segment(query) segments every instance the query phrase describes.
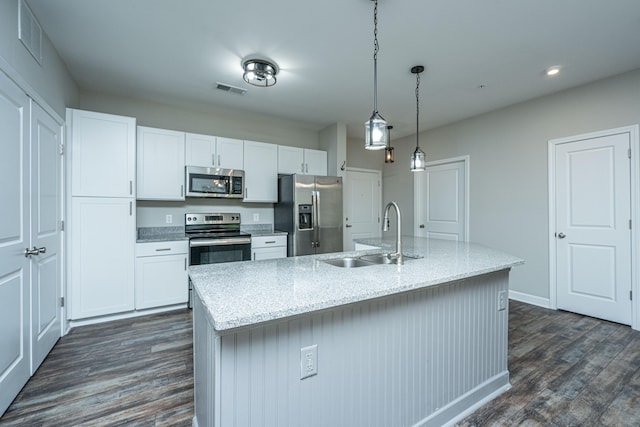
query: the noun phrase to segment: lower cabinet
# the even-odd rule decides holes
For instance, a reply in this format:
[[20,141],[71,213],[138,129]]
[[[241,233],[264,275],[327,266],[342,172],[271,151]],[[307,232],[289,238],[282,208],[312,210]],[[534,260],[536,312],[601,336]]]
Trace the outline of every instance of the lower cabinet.
[[260,236],[252,237],[252,260],[261,260],[281,258],[286,258],[287,254],[287,235],[278,235],[276,236]]
[[70,319],[75,320],[130,311],[134,309],[134,270],[135,260],[134,251],[136,235],[135,200],[126,198],[86,197],[72,197],[70,262],[71,266]]
[[188,299],[188,241],[153,242],[136,243],[135,298],[135,306],[137,310],[176,304],[186,303]]

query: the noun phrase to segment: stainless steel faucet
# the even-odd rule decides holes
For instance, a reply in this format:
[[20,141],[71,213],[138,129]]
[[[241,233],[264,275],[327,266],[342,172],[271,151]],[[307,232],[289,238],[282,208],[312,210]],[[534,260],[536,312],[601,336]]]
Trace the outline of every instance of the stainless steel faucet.
[[391,200],[386,206],[384,212],[383,227],[383,231],[388,231],[389,227],[389,211],[392,206],[395,208],[397,220],[396,225],[397,230],[396,243],[396,253],[386,255],[390,258],[396,259],[398,264],[404,264],[404,261],[402,253],[402,234],[401,215],[399,207],[397,203]]

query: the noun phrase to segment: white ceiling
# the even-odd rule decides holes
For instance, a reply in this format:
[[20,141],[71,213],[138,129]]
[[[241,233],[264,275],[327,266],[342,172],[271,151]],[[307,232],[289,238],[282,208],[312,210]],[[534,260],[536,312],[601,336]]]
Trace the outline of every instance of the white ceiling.
[[[319,4],[305,0],[234,1],[212,0],[31,0],[27,1],[81,89],[184,105],[216,106],[264,113],[305,123],[309,129],[318,130],[336,122],[347,123],[349,137],[364,138],[363,124],[373,110],[373,2],[369,0],[326,0]],[[409,71],[413,65],[425,65],[420,88],[420,130],[424,130],[627,71],[640,68],[640,0],[379,0],[378,109],[394,128],[394,138],[415,132],[415,77]],[[250,86],[242,80],[241,61],[250,56],[268,57],[279,65],[278,83],[269,89]],[[244,97],[214,89],[217,81],[249,89]],[[551,79],[542,72],[551,65],[563,66],[561,74]]]

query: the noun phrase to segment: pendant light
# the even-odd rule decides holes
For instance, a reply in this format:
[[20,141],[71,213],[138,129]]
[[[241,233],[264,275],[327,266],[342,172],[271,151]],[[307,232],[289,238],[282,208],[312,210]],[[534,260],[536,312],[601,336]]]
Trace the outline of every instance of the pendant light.
[[419,65],[411,68],[411,73],[416,74],[416,87],[415,91],[416,99],[416,148],[411,157],[411,171],[424,171],[426,168],[426,164],[425,153],[420,149],[419,144],[419,93],[420,73],[424,72],[424,67]]
[[394,149],[395,148],[390,145],[390,132],[392,128],[393,130],[393,126],[389,125],[387,127],[388,140],[387,145],[385,148],[385,163],[394,163],[393,153]]
[[373,57],[374,61],[374,103],[373,112],[370,118],[365,123],[365,148],[371,150],[380,150],[385,148],[387,144],[387,124],[384,118],[379,113],[377,109],[377,56],[379,49],[377,34],[377,20],[378,0],[372,0],[374,3],[374,53]]

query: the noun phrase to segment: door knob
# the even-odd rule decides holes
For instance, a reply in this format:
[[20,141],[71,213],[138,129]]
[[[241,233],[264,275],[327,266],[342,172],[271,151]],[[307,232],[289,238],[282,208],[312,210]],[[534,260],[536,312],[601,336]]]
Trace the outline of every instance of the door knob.
[[424,229],[425,227],[425,225],[424,224],[420,224],[419,227],[419,228]]
[[344,227],[349,228],[351,228],[353,226],[348,224]]
[[32,246],[34,247],[32,249],[26,248],[24,253],[25,257],[29,257],[33,255],[37,255],[41,253],[46,253],[46,247],[37,248],[36,246]]
[[567,236],[563,233],[561,232],[557,234],[557,236],[559,239],[563,239]]

